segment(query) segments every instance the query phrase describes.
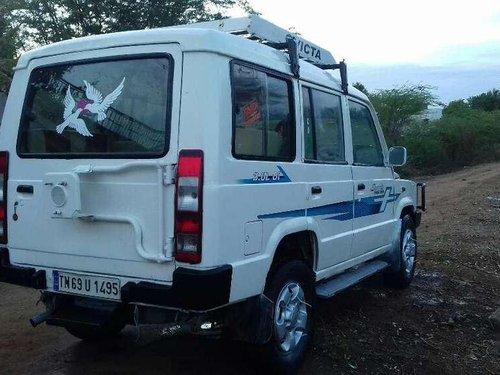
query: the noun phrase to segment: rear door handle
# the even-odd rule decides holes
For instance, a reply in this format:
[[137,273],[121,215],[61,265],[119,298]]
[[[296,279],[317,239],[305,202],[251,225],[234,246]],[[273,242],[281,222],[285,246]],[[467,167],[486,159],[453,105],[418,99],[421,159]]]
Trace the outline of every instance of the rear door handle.
[[34,192],[34,187],[31,185],[18,185],[16,190],[17,190],[18,193],[33,194]]
[[364,183],[361,183],[357,185],[357,187],[358,191],[365,190],[366,187]]
[[315,195],[317,194],[321,194],[322,192],[322,188],[319,186],[315,186],[311,188],[311,193]]

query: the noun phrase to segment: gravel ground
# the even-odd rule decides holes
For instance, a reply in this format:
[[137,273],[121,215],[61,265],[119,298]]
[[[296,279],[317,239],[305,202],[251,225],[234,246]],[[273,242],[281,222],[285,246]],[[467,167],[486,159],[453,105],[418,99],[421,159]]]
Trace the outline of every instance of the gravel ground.
[[[500,197],[500,163],[480,166],[441,176],[419,179],[428,182],[428,211],[418,232],[419,248],[418,271],[411,287],[403,291],[385,288],[380,276],[376,276],[328,301],[319,303],[312,347],[299,373],[306,374],[500,374],[500,349],[487,317],[500,306],[500,211],[488,197]],[[85,344],[71,336],[63,329],[43,325],[33,330],[27,320],[43,308],[35,305],[39,292],[0,283],[0,372],[4,374],[145,374],[197,374],[202,373],[225,374],[262,374],[263,370],[256,367],[252,352],[244,344],[198,338],[156,339],[129,326],[117,341]]]

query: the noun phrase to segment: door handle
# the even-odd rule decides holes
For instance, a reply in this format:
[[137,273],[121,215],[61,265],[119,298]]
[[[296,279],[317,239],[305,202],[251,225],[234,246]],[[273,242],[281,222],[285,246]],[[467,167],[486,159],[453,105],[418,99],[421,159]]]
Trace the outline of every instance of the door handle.
[[31,185],[18,185],[16,190],[17,190],[18,193],[33,194],[34,192],[34,187]]
[[365,190],[366,187],[364,183],[361,183],[357,185],[357,187],[358,191]]
[[322,188],[319,186],[315,186],[311,188],[311,193],[315,195],[317,194],[321,194],[322,192]]

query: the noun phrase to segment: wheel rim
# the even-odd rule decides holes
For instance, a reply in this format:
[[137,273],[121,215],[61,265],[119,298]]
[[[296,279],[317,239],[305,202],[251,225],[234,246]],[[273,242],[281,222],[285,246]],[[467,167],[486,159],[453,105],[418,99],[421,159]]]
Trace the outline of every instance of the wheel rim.
[[411,274],[413,270],[415,264],[416,248],[416,243],[412,229],[407,229],[404,234],[402,248],[403,254],[403,258],[405,265],[405,270],[407,274]]
[[308,319],[307,304],[305,301],[305,294],[300,284],[293,282],[288,282],[282,289],[277,299],[275,307],[274,322],[275,332],[280,348],[283,352],[291,352],[297,346],[304,335],[306,335],[306,328]]

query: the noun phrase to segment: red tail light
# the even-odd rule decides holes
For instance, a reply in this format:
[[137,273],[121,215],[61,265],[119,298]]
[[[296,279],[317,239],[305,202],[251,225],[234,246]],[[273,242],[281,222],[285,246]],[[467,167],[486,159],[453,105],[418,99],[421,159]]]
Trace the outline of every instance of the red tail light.
[[176,250],[175,257],[178,262],[185,262],[193,264],[201,262],[202,217],[203,175],[203,152],[200,150],[182,150],[179,155],[177,174],[176,219],[175,227],[176,229]]
[[4,152],[0,152],[0,208],[0,244],[7,244],[7,215],[6,211],[7,203],[7,193],[8,171],[8,152],[2,151]]

